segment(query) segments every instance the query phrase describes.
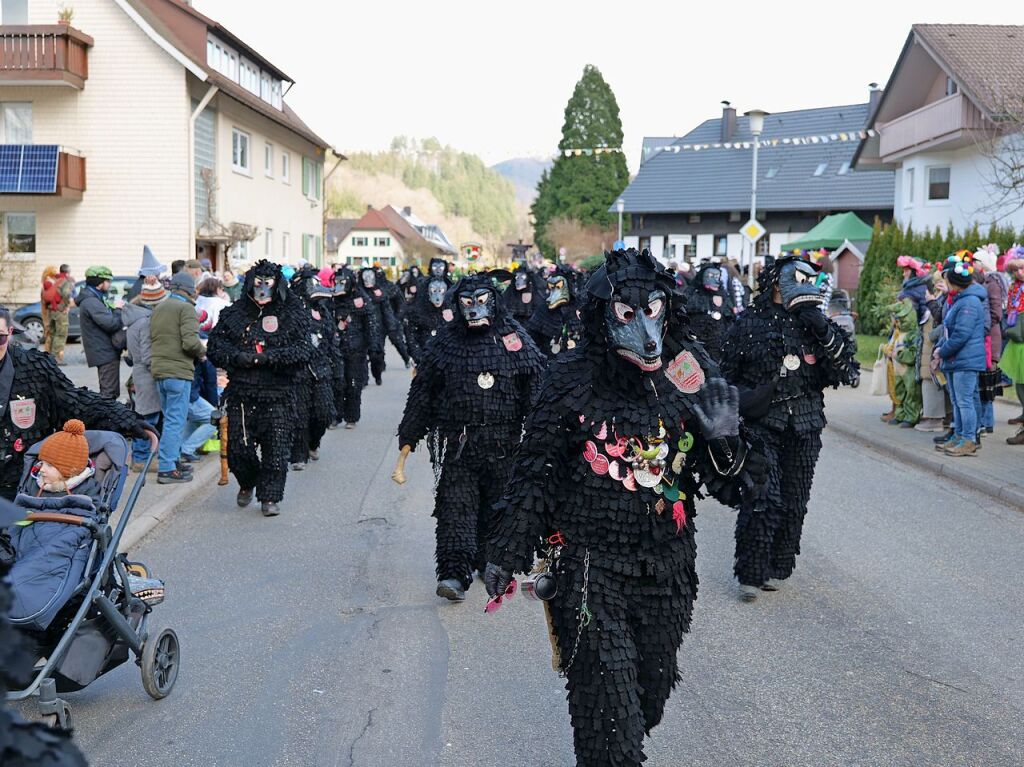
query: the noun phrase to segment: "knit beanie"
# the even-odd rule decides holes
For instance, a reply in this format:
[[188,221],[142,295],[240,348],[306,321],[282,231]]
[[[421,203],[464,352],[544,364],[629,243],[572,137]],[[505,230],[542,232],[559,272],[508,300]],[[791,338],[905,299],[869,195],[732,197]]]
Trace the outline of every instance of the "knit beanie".
[[154,286],[143,284],[140,291],[137,302],[141,305],[146,307],[153,308],[167,297],[167,291],[161,283]]
[[87,468],[89,461],[89,448],[87,440],[84,435],[86,427],[82,421],[75,419],[71,419],[66,422],[62,431],[52,435],[43,442],[39,452],[39,459],[55,467],[65,479],[72,478],[80,474]]
[[172,290],[176,290],[185,293],[190,296],[195,296],[196,292],[195,282],[191,275],[186,272],[180,272],[172,277],[170,285]]

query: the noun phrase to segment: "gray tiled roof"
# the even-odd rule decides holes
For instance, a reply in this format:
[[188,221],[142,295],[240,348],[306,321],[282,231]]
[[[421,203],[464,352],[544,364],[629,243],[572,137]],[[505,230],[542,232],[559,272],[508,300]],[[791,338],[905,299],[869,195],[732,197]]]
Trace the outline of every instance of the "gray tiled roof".
[[338,250],[341,242],[348,235],[359,220],[360,219],[352,219],[332,218],[327,220],[326,225],[326,238],[325,249],[332,252]]
[[[763,147],[759,151],[758,210],[833,211],[887,209],[894,205],[894,173],[882,171],[839,173],[841,167],[852,159],[857,141]],[[719,149],[656,152],[645,162],[623,195],[626,213],[705,212],[750,210],[751,149]],[[868,115],[868,103],[778,113],[766,116],[762,140],[855,131],[864,128]],[[720,118],[708,120],[686,135],[672,142],[679,144],[720,142]],[[733,141],[752,141],[748,118],[740,116]],[[823,175],[813,175],[821,163],[828,163]]]

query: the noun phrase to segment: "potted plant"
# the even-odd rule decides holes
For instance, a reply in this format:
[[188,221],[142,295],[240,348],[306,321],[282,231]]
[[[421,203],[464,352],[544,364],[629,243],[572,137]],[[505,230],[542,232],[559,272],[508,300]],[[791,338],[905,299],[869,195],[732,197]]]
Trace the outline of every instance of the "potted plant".
[[58,21],[61,25],[70,26],[72,20],[74,16],[74,8],[68,5],[61,4],[58,9]]

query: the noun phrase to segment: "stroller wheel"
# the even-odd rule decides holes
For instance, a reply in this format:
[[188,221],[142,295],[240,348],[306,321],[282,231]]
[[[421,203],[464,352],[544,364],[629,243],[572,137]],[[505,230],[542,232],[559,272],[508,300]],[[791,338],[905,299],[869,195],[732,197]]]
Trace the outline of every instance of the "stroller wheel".
[[141,675],[144,688],[151,697],[158,700],[167,696],[174,686],[180,665],[180,647],[177,635],[172,628],[164,628],[157,633],[151,634],[146,641],[140,661]]

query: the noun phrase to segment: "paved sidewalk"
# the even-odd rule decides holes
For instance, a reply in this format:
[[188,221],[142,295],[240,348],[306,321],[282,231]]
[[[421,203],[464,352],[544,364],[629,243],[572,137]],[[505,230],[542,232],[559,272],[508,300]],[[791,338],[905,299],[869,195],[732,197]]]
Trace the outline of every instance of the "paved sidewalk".
[[945,480],[985,494],[1024,511],[1024,446],[1009,446],[1004,439],[1016,433],[1017,427],[1008,425],[1006,420],[1020,413],[1020,407],[1005,400],[997,400],[995,408],[996,420],[995,433],[983,437],[982,448],[975,457],[953,458],[935,451],[931,438],[936,435],[890,425],[879,420],[879,416],[888,410],[889,399],[870,395],[871,373],[867,371],[862,378],[861,386],[856,389],[844,388],[826,391],[826,416],[831,430],[881,453],[892,456],[894,460],[935,473]]

